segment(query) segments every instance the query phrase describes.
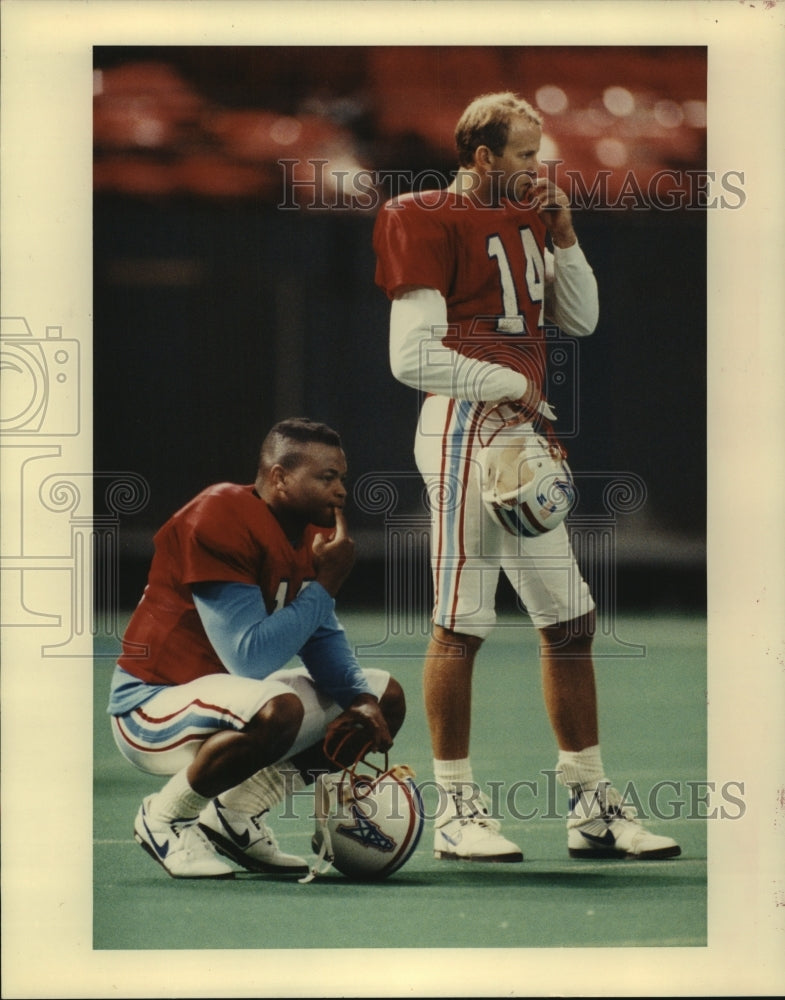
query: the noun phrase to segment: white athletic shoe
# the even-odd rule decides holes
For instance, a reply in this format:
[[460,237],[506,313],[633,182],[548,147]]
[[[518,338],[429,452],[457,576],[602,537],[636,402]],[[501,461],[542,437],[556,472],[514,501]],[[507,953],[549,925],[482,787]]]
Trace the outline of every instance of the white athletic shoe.
[[438,859],[506,863],[523,862],[523,855],[519,847],[500,834],[500,822],[490,817],[484,804],[454,796],[454,800],[457,814],[434,830],[434,856]]
[[592,859],[622,858],[648,860],[675,858],[681,854],[681,847],[671,838],[654,834],[646,830],[636,818],[636,810],[631,807],[624,807],[619,793],[615,788],[600,784],[596,791],[585,791],[571,797],[568,823],[568,853],[571,858]]
[[199,829],[195,819],[182,820],[169,823],[152,820],[149,814],[150,795],[145,798],[137,814],[134,825],[134,837],[144,850],[174,878],[233,878],[235,873],[216,853]]
[[217,797],[200,813],[199,826],[204,835],[209,839],[216,849],[248,870],[260,873],[302,875],[309,870],[306,861],[299,856],[282,853],[272,832],[262,819],[266,811],[253,816],[226,808]]

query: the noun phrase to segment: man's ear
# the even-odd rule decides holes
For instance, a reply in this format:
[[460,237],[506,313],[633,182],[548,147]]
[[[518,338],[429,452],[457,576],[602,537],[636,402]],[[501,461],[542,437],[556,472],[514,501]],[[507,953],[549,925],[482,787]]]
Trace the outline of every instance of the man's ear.
[[490,148],[486,145],[479,145],[474,152],[474,160],[475,166],[479,169],[487,171],[493,168],[495,161],[495,156]]
[[288,472],[281,464],[276,464],[271,467],[269,474],[269,480],[274,490],[279,491],[285,489]]

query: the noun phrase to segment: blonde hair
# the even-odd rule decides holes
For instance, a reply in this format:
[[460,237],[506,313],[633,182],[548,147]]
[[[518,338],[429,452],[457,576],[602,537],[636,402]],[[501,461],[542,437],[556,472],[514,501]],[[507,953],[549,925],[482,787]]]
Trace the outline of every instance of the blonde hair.
[[529,102],[510,92],[484,94],[473,100],[463,112],[455,128],[455,139],[459,165],[466,168],[472,164],[476,149],[483,144],[497,155],[501,155],[507,143],[510,124],[513,118],[522,116],[541,127],[543,123],[542,118]]

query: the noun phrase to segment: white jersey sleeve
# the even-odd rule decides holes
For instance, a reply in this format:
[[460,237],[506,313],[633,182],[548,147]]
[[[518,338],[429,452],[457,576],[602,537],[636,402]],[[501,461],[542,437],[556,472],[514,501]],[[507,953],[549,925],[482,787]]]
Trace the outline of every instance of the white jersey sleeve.
[[592,269],[588,263],[579,244],[575,243],[567,248],[554,248],[553,252],[545,251],[546,275],[545,314],[567,334],[580,337],[589,335],[594,332],[599,318],[599,308],[597,282]]
[[422,287],[405,292],[392,301],[390,321],[390,362],[393,375],[404,384],[424,392],[473,401],[495,402],[520,399],[527,391],[528,381],[525,376],[506,366],[467,357],[444,345],[442,339],[448,328],[446,300],[438,290]]

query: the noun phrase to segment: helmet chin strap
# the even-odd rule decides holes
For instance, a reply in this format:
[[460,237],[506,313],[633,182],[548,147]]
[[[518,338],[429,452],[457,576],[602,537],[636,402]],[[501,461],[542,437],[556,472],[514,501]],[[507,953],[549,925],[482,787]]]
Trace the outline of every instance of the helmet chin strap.
[[[307,884],[313,881],[317,876],[326,874],[332,867],[334,856],[329,828],[327,821],[331,806],[331,801],[334,795],[338,797],[335,791],[335,776],[322,774],[318,778],[314,796],[316,821],[321,838],[321,845],[318,855],[308,874],[297,880],[301,884]],[[341,774],[339,779],[343,780],[345,774]],[[330,778],[330,787],[325,787]]]
[[299,884],[310,884],[317,876],[326,874],[332,868],[334,855],[332,853],[330,835],[326,823],[320,823],[322,838],[322,843],[319,854],[310,869],[308,874],[298,879]]

